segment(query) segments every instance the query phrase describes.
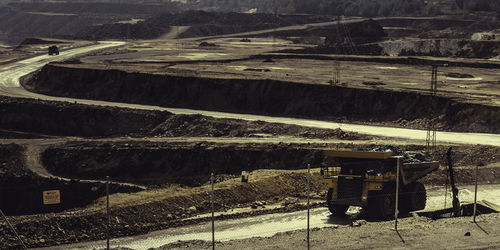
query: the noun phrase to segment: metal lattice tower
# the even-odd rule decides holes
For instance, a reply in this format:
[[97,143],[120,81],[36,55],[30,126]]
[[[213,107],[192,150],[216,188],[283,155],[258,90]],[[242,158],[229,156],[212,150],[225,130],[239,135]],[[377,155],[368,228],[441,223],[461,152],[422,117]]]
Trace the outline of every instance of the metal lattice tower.
[[336,86],[340,84],[340,71],[341,73],[340,61],[336,60],[334,63],[334,67],[333,69],[331,85]]
[[427,122],[427,126],[426,147],[428,152],[433,149],[435,148],[436,142],[436,126],[435,122],[436,104],[437,82],[437,73],[438,65],[432,65],[431,82],[430,88],[431,100],[428,120]]
[[[337,16],[337,23],[336,27],[337,35],[338,39],[342,39],[342,41],[338,43],[342,49],[342,52],[346,52],[347,48],[349,49],[351,54],[357,54],[357,51],[356,46],[351,37],[349,31],[346,26],[345,23],[341,22],[342,18],[342,16]],[[343,36],[340,34],[343,32]],[[342,29],[342,32],[341,31],[340,29]]]

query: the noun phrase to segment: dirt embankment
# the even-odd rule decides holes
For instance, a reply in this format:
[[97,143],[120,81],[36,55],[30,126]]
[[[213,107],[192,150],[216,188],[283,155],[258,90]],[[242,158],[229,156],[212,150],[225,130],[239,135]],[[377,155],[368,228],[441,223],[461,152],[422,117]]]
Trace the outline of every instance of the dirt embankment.
[[429,118],[429,104],[435,103],[436,109],[434,117],[438,117],[439,127],[444,130],[499,133],[500,129],[500,108],[490,106],[458,102],[448,98],[431,96],[417,93],[347,88],[349,87],[306,84],[268,80],[218,79],[156,75],[140,73],[128,73],[123,71],[74,68],[67,66],[49,64],[23,84],[26,88],[39,93],[52,95],[154,105],[244,113],[252,113],[304,117],[329,120],[346,119],[352,121],[367,121],[384,122],[402,119],[409,121]]
[[190,26],[186,31],[178,36],[183,38],[219,35],[268,29],[285,26],[308,23],[324,22],[332,19],[328,17],[307,15],[305,16],[283,15],[276,15],[264,13],[249,14],[243,13],[234,13],[195,11],[192,10],[180,13],[164,13],[133,24],[117,24],[119,23],[90,26],[78,32],[75,36],[78,39],[102,39],[117,38],[140,39],[152,39],[157,38],[170,30],[171,26]]
[[128,135],[134,137],[179,137],[184,136],[197,137],[201,136],[220,137],[252,137],[275,136],[292,136],[306,138],[355,140],[360,139],[368,139],[372,137],[352,132],[345,132],[340,129],[335,130],[311,128],[292,125],[254,121],[248,121],[233,119],[222,119],[198,115],[174,115],[168,112],[139,110],[123,108],[113,108],[102,106],[92,106],[67,103],[18,98],[0,97],[0,103],[4,105],[0,111],[0,138],[41,138],[49,136],[79,136],[86,137],[119,136]]
[[167,117],[171,115],[169,112],[137,110],[97,106],[92,106],[62,102],[38,101],[40,100],[6,97],[0,97],[0,129],[26,132],[40,134],[71,136],[112,136],[123,135],[131,133],[140,133],[148,131],[164,121]]
[[[316,149],[326,145],[273,145],[260,145],[256,149],[226,145],[209,144],[197,145],[188,143],[175,145],[153,143],[124,142],[115,146],[103,143],[89,143],[78,146],[70,145],[56,149],[50,149],[44,159],[61,165],[55,166],[67,172],[73,171],[75,175],[83,169],[80,165],[99,161],[104,162],[102,166],[106,172],[109,166],[116,166],[118,162],[132,161],[130,165],[144,162],[158,166],[166,164],[173,159],[174,150],[168,147],[179,148],[178,152],[183,160],[178,160],[169,165],[170,169],[162,168],[153,169],[146,166],[136,165],[135,169],[145,176],[145,171],[151,171],[151,176],[158,173],[154,171],[179,171],[185,174],[209,173],[210,169],[201,165],[212,161],[209,157],[213,157],[222,168],[215,170],[217,178],[215,186],[215,207],[218,212],[237,207],[248,207],[256,201],[264,201],[268,203],[282,203],[288,197],[304,198],[306,194],[307,179],[305,170],[257,170],[252,172],[248,183],[242,183],[237,176],[226,173],[233,173],[241,166],[272,166],[279,167],[297,159],[288,160],[278,154],[289,157],[300,152],[303,161]],[[183,220],[189,217],[210,211],[210,185],[206,184],[198,187],[189,187],[164,185],[159,189],[152,189],[141,192],[140,196],[120,194],[111,195],[111,236],[116,237],[144,233],[149,231],[178,226],[195,222],[193,219]],[[10,220],[21,235],[29,235],[25,239],[29,247],[45,246],[89,240],[104,239],[106,235],[102,225],[106,221],[105,201],[101,198],[84,210],[40,215],[11,217]],[[491,147],[461,146],[454,149],[454,160],[457,166],[457,185],[463,185],[466,177],[471,176],[473,168],[462,167],[477,164],[479,160],[485,163],[497,162],[498,148]],[[313,169],[312,174],[312,193],[315,198],[323,199],[324,188],[322,188],[318,169]],[[2,224],[0,235],[5,240],[0,242],[2,248],[15,247],[18,243],[12,233]],[[336,147],[360,150],[373,149],[376,145],[337,144]],[[447,147],[439,146],[431,158],[442,161]],[[442,171],[434,178],[441,182],[425,182],[427,183],[443,185],[447,173]],[[403,150],[422,150],[423,146],[408,145]],[[492,169],[484,168],[484,178],[490,178]],[[294,206],[280,207],[280,211],[294,210]],[[100,169],[85,169],[84,175]],[[73,157],[75,163],[70,166],[68,160]],[[220,219],[232,217],[225,213]],[[124,172],[130,173],[128,168],[122,168]],[[261,210],[257,209],[251,212],[257,214]],[[287,169],[297,167],[290,164]],[[198,169],[185,170],[189,167]],[[264,148],[270,151],[263,153]],[[154,156],[156,162],[151,161]]]
[[149,133],[150,136],[161,137],[172,137],[189,136],[194,137],[198,136],[221,137],[251,137],[274,136],[292,136],[306,138],[333,139],[332,138],[347,140],[358,140],[372,138],[369,136],[360,134],[353,132],[346,132],[339,129],[332,130],[330,129],[322,129],[303,127],[295,125],[282,124],[278,123],[271,123],[260,121],[249,121],[233,119],[223,119],[210,117],[199,115],[173,115],[157,126]]
[[[51,212],[57,212],[71,208],[84,206],[90,203],[96,199],[105,195],[105,188],[104,184],[92,182],[84,182],[76,180],[68,181],[55,178],[45,178],[37,175],[30,170],[26,165],[25,149],[21,146],[14,144],[0,144],[0,206],[5,214],[9,215],[32,214]],[[43,205],[42,192],[48,190],[60,190],[61,198],[61,203],[52,205]],[[128,192],[139,191],[138,188],[116,184],[110,184],[110,192],[114,193],[119,192]]]
[[[142,234],[150,231],[190,224],[208,219],[185,219],[194,215],[210,211],[210,184],[192,189],[187,189],[178,187],[141,192],[141,199],[136,196],[127,197],[117,194],[110,196],[111,207],[110,234],[113,238],[123,236]],[[106,232],[103,226],[106,220],[105,201],[101,200],[91,208],[77,212],[73,211],[40,215],[10,217],[9,220],[23,237],[28,247],[49,246],[68,243],[74,243],[87,240],[106,239]],[[286,197],[305,197],[307,180],[305,171],[284,172],[272,171],[274,172],[259,171],[258,173],[254,173],[248,183],[243,183],[238,179],[226,180],[215,185],[215,211],[225,211],[230,208],[248,206],[256,201],[280,202]],[[2,224],[0,228],[0,237],[5,240],[0,241],[0,248],[20,248],[19,243],[6,225]],[[317,193],[321,191],[319,176],[317,172],[313,174],[311,192]],[[279,211],[294,211],[298,206],[279,207]],[[222,215],[217,219],[231,218],[231,215]],[[259,210],[250,212],[258,214]]]
[[178,5],[174,3],[153,4],[101,3],[61,3],[63,2],[51,3],[47,2],[41,3],[16,2],[12,1],[5,7],[0,6],[0,39],[9,44],[16,44],[28,37],[40,36],[45,37],[60,37],[71,38],[81,30],[87,29],[96,25],[121,21],[146,18],[162,13],[175,11],[179,10]]
[[[49,171],[57,175],[73,178],[98,178],[108,175],[114,180],[151,185],[174,183],[192,186],[200,185],[207,182],[212,171],[219,175],[237,176],[244,170],[250,171],[260,169],[301,169],[306,168],[308,164],[317,165],[327,161],[318,149],[327,147],[319,144],[265,144],[251,145],[218,144],[202,142],[194,143],[168,143],[124,142],[119,144],[95,143],[89,143],[81,145],[50,148],[43,153],[43,163]],[[471,167],[480,163],[487,164],[497,162],[495,158],[500,152],[497,147],[461,146],[455,149],[453,157],[454,165],[467,168],[457,170],[457,183],[472,183],[473,179],[470,174]],[[440,161],[441,165],[446,166],[445,153],[448,147],[440,146],[430,155],[429,159]],[[443,166],[443,171],[436,172],[425,182],[439,185],[444,184],[446,173]],[[372,150],[377,145],[361,145],[339,144],[337,147],[358,150]],[[482,167],[486,174],[480,178],[485,181],[495,181],[496,175],[489,171],[500,174],[495,168]],[[403,147],[404,150],[421,151],[423,146],[410,145]]]
[[244,170],[249,171],[259,169],[297,169],[304,168],[306,164],[311,162],[315,152],[309,149],[296,148],[285,145],[247,145],[243,146],[233,145],[212,145],[207,143],[167,144],[157,145],[131,142],[126,144],[116,145],[104,144],[91,147],[80,146],[65,148],[50,148],[43,153],[43,163],[51,173],[64,177],[90,179],[108,176],[114,180],[149,185],[169,183],[176,183],[185,185],[196,186],[207,182],[212,171],[217,174],[230,175],[238,175]]

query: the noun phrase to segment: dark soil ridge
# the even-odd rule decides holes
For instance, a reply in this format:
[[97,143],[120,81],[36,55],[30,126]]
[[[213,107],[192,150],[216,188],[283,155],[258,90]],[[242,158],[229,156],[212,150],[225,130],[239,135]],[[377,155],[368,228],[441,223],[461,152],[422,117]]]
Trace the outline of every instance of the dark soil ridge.
[[[113,205],[114,196],[111,196],[111,236],[116,237],[141,234],[151,231],[180,226],[200,222],[200,220],[183,220],[194,215],[209,212],[210,205],[209,185],[184,190],[181,188],[170,196],[152,201],[140,201],[136,204]],[[106,233],[102,225],[106,218],[103,200],[95,204],[101,204],[103,209],[71,211],[53,214],[10,217],[11,221],[27,243],[29,247],[47,246],[93,240],[105,239]],[[232,207],[250,206],[253,202],[262,200],[274,202],[281,201],[287,197],[304,197],[307,183],[306,172],[301,170],[277,173],[267,177],[255,178],[251,176],[249,183],[242,183],[237,179],[232,179],[215,184],[216,210],[220,212]],[[498,148],[494,147],[460,146],[454,148],[454,161],[457,166],[472,165],[479,161],[486,163],[497,161]],[[94,157],[99,157],[114,150],[120,150],[122,156],[136,157],[138,154],[125,150],[125,144],[117,145],[115,149],[112,145],[100,143],[88,143],[77,148],[67,148],[63,150],[71,154],[84,153],[95,153],[86,149],[94,147],[103,153]],[[1,225],[0,235],[5,240],[0,243],[0,247],[4,248],[19,246],[14,236],[5,225]],[[321,187],[321,178],[317,172],[313,171],[312,180],[313,185],[312,191],[316,196],[321,197],[325,190]],[[469,178],[472,174],[473,168],[458,167],[457,172],[457,185],[466,185],[462,177]],[[423,182],[427,184],[444,185],[445,171],[439,171],[428,176],[437,181],[428,180]],[[491,171],[499,171],[495,168],[485,167],[480,169],[481,184],[492,177]],[[440,145],[432,155],[433,159],[443,161],[447,147]],[[362,145],[340,144],[336,147],[360,150],[372,148],[375,145]],[[149,150],[146,145],[130,142],[127,147],[131,147],[136,150]],[[414,145],[402,147],[406,150],[421,150],[424,146]],[[177,143],[175,147],[186,149],[193,148],[192,144]],[[296,145],[288,145],[282,147],[290,153],[294,152]],[[322,145],[308,145],[310,151]],[[207,144],[203,148],[210,149],[215,144]],[[217,176],[222,176],[221,171],[217,171]],[[236,150],[228,146],[227,150]],[[191,207],[197,208],[192,212]],[[152,146],[157,143],[148,143]],[[282,208],[288,210],[293,208]]]
[[[495,69],[500,67],[500,63],[492,61],[490,62],[485,61],[477,62],[453,61],[441,59],[429,59],[409,56],[405,57],[404,56],[396,57],[364,57],[345,55],[335,55],[334,57],[331,55],[320,55],[323,54],[333,54],[334,50],[323,47],[313,48],[294,50],[283,50],[278,53],[272,53],[257,55],[252,55],[250,59],[266,59],[270,58],[277,59],[302,59],[325,60],[351,61],[370,62],[393,64],[416,65],[447,65],[450,67],[459,67],[482,68],[490,68]],[[368,45],[374,47],[380,47],[377,45]]]
[[346,140],[355,140],[368,139],[372,137],[352,132],[346,132],[339,129],[321,129],[305,127],[294,125],[275,123],[271,123],[260,121],[249,121],[234,119],[215,118],[201,115],[172,115],[163,122],[151,130],[149,136],[160,137],[206,136],[213,137],[261,137],[261,134],[276,136],[292,136],[306,138],[316,138],[325,139],[336,138]]
[[[143,234],[151,231],[191,224],[207,220],[208,219],[194,219],[182,220],[197,214],[209,211],[210,203],[209,186],[197,188],[188,194],[179,193],[163,199],[132,205],[123,205],[113,206],[113,196],[111,196],[111,224],[110,233],[113,238],[118,237]],[[29,248],[74,243],[84,241],[106,239],[106,233],[103,223],[107,220],[105,209],[100,209],[96,211],[72,211],[39,215],[10,217],[9,220],[20,234]],[[217,211],[223,211],[232,207],[248,206],[257,200],[271,200],[278,201],[290,196],[303,196],[306,189],[307,179],[304,173],[291,172],[273,176],[257,181],[251,181],[247,183],[238,183],[228,186],[223,183],[215,185],[215,202]],[[2,224],[0,228],[0,237],[5,240],[0,241],[0,248],[20,248],[19,243],[6,225]],[[318,173],[312,176],[313,184],[310,192],[321,192],[321,184]],[[298,207],[291,207],[281,208],[281,211],[292,211]],[[196,212],[189,212],[187,208],[196,207]],[[235,216],[226,216],[230,218]]]
[[0,110],[0,138],[45,138],[49,136],[70,136],[93,137],[119,136],[128,135],[134,137],[175,137],[186,136],[195,137],[199,136],[222,137],[260,137],[264,134],[270,136],[292,136],[306,138],[315,138],[326,139],[333,138],[349,140],[373,138],[353,132],[346,132],[339,129],[324,129],[312,128],[276,123],[270,123],[259,121],[247,121],[235,119],[222,119],[199,115],[174,115],[165,111],[158,111],[138,110],[123,108],[112,108],[104,106],[91,106],[64,102],[44,101],[31,99],[4,97],[0,97],[0,103],[4,105]]
[[[243,171],[250,171],[258,169],[305,169],[308,163],[317,166],[322,163],[328,163],[319,150],[332,147],[325,144],[243,144],[212,143],[200,142],[196,143],[122,142],[113,144],[88,142],[73,147],[70,143],[66,146],[52,147],[43,152],[43,163],[50,172],[60,176],[72,178],[92,179],[107,176],[116,181],[152,185],[160,185],[174,183],[192,186],[202,185],[207,182],[212,171],[217,174],[237,176]],[[457,183],[464,184],[472,184],[474,180],[469,167],[481,164],[487,165],[498,161],[497,157],[500,153],[499,147],[483,146],[456,146],[453,151],[454,166],[466,166],[456,170]],[[433,173],[424,181],[428,184],[443,185],[446,177],[446,163],[445,153],[449,147],[439,146],[429,155],[428,159],[439,161],[442,166],[441,170]],[[495,168],[479,167],[488,174],[481,176],[481,181],[495,183],[500,176],[500,170]],[[370,144],[356,145],[340,143],[335,146],[340,149],[368,151],[380,146]],[[424,151],[424,146],[410,145],[400,147],[407,151]]]
[[[162,123],[171,113],[164,111],[150,111],[99,106],[93,106],[63,102],[44,101],[31,99],[6,97],[0,97],[0,129],[6,130],[21,131],[30,133],[52,135],[93,137],[125,135],[131,133],[144,133],[150,130],[155,126]],[[15,136],[14,132],[6,136]]]
[[[31,171],[26,165],[24,153],[25,149],[21,146],[16,144],[0,144],[0,207],[6,215],[35,214],[53,212],[57,212],[76,207],[82,207],[89,204],[96,199],[105,195],[105,184],[89,181],[73,180],[69,181],[51,177],[48,178],[39,176]],[[61,198],[61,203],[54,205],[43,205],[42,192],[48,190],[60,190]],[[136,192],[142,189],[128,185],[122,185],[115,183],[110,183],[110,193],[123,192]]]
[[455,131],[500,133],[500,107],[460,102],[450,98],[433,96],[411,92],[399,92],[384,90],[358,89],[339,86],[316,85],[272,80],[222,79],[186,77],[140,73],[129,73],[124,71],[75,68],[71,66],[48,64],[30,78],[23,81],[23,86],[35,92],[50,95],[152,105],[232,112],[314,118],[313,119],[385,122],[401,119],[410,121],[429,117],[429,104],[434,104],[436,108],[434,117],[438,117],[439,129]]

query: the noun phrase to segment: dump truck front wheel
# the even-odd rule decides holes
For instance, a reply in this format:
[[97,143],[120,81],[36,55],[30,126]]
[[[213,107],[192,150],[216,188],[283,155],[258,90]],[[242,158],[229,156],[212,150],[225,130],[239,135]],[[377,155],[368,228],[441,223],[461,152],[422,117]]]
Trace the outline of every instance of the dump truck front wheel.
[[368,209],[371,216],[377,218],[387,219],[391,218],[394,214],[395,208],[395,186],[392,184],[386,184],[382,191],[375,193],[370,197],[368,203]]
[[349,207],[349,205],[345,205],[333,204],[333,189],[329,188],[331,189],[328,189],[327,198],[327,204],[330,212],[335,216],[344,216]]

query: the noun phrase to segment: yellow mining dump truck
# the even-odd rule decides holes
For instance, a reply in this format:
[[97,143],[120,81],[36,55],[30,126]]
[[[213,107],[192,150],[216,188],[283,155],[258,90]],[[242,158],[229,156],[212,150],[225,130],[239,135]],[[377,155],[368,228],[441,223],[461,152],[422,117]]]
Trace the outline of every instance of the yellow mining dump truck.
[[344,215],[349,206],[360,206],[367,209],[371,216],[381,218],[389,218],[394,215],[395,207],[397,165],[399,165],[399,191],[398,212],[403,213],[424,209],[426,202],[426,190],[423,184],[417,181],[439,167],[438,162],[423,161],[415,159],[408,159],[398,156],[394,156],[392,152],[360,152],[327,150],[323,152],[326,164],[320,169],[323,180],[328,189],[327,200],[328,207],[333,215]]

